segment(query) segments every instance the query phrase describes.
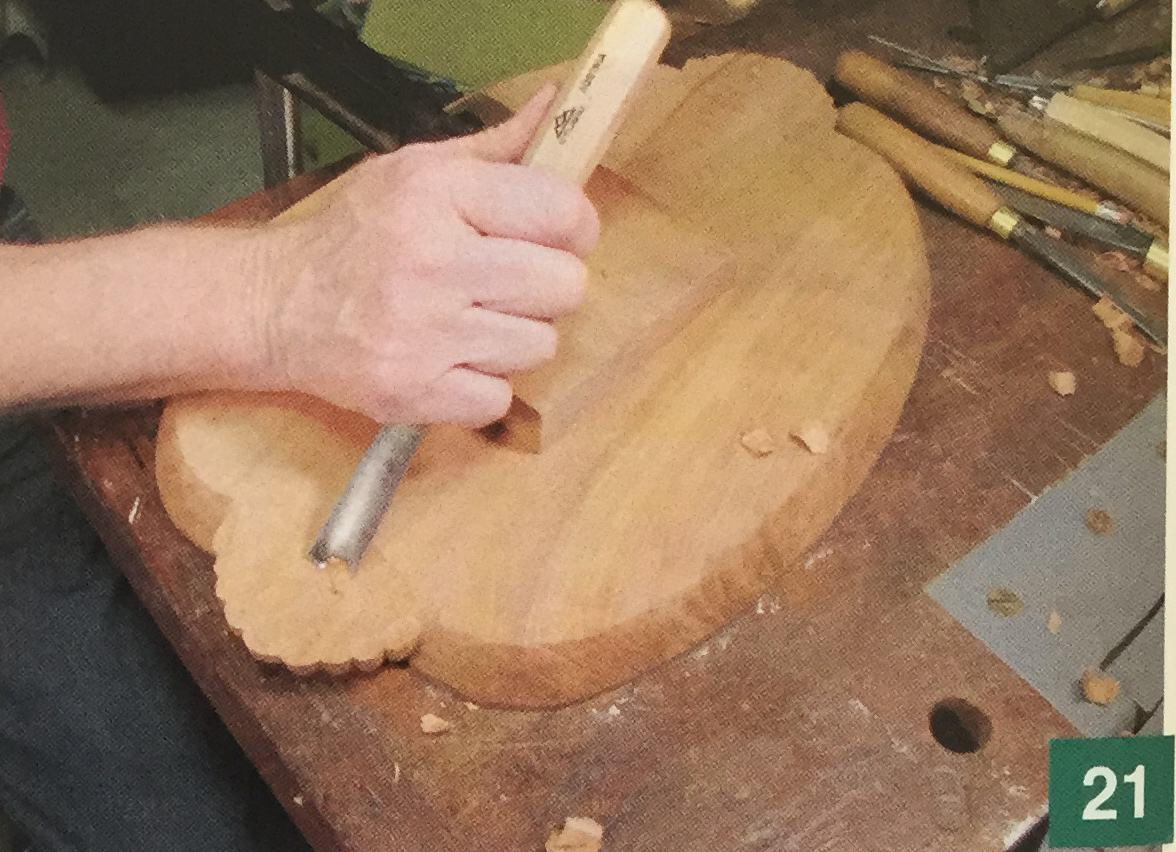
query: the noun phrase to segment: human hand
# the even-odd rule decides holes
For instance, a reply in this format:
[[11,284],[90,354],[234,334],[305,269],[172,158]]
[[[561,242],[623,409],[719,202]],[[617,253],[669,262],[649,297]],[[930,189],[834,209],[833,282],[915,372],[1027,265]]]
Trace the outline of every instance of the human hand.
[[499,420],[510,405],[511,391],[506,374],[536,366],[553,355],[557,336],[550,320],[578,306],[588,275],[583,260],[600,233],[596,211],[578,187],[562,177],[517,164],[552,102],[554,87],[545,87],[507,122],[467,137],[411,146],[363,162],[346,175],[323,208],[303,221],[275,227],[260,311],[265,385],[303,390],[386,423],[450,422],[473,427]]

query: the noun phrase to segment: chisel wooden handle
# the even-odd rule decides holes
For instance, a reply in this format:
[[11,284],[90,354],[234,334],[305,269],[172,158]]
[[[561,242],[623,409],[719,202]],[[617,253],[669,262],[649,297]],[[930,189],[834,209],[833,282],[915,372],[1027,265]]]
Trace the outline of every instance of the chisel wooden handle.
[[1084,134],[1131,154],[1165,173],[1169,173],[1169,140],[1159,134],[1146,128],[1126,117],[1101,106],[1059,93],[1050,98],[1044,110],[1046,116]]
[[565,82],[539,132],[522,159],[523,163],[540,167],[583,184],[599,162],[622,122],[625,111],[642,79],[657,62],[670,36],[670,23],[664,11],[652,0],[616,0]]
[[870,148],[882,156],[896,168],[908,183],[912,183],[946,208],[976,225],[991,229],[1006,237],[1017,219],[1008,220],[1002,199],[980,179],[942,156],[934,145],[871,107],[861,103],[852,103],[839,110],[836,127],[838,131]]
[[[523,162],[555,173],[583,184],[617,131],[624,112],[642,78],[657,61],[671,33],[667,16],[653,0],[616,0],[582,54],[523,158]],[[335,558],[354,566],[362,559],[423,436],[423,426],[384,425],[368,449],[310,549],[310,558],[321,567]]]
[[1144,93],[1100,88],[1084,85],[1076,85],[1068,91],[1070,95],[1083,101],[1134,114],[1170,127],[1171,119],[1170,103],[1167,97],[1150,96]]
[[1038,119],[1022,112],[1010,111],[998,119],[999,126],[1006,136],[1022,147],[1099,187],[1165,227],[1168,220],[1169,181],[1167,176],[1130,155],[1081,134],[1051,119]]
[[835,67],[834,78],[853,92],[863,101],[905,121],[936,140],[973,156],[1006,165],[1016,153],[1015,149],[1003,141],[997,131],[988,122],[970,113],[945,94],[936,90],[911,74],[891,66],[861,51],[851,50],[840,54]]

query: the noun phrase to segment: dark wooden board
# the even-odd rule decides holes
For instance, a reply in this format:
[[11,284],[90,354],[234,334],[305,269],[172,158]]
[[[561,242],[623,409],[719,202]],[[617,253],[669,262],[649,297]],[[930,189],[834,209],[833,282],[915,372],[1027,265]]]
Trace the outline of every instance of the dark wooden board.
[[[1151,351],[1135,370],[1119,365],[1087,299],[997,240],[922,207],[934,291],[926,354],[894,439],[834,525],[769,596],[706,644],[589,703],[546,712],[468,710],[444,689],[405,669],[396,699],[374,699],[359,678],[343,683],[301,678],[256,663],[227,629],[212,590],[211,559],[176,533],[157,499],[151,467],[157,408],[59,414],[49,424],[56,457],[95,525],[191,671],[313,843],[321,850],[539,849],[549,828],[569,815],[591,816],[605,824],[607,849],[825,848],[843,850],[1000,849],[1046,799],[1046,738],[1077,733],[1044,700],[925,595],[922,587],[1105,442],[1164,387],[1164,359]],[[757,47],[828,74],[834,52],[870,31],[894,35],[905,26],[936,33],[963,4],[765,4],[765,11],[727,31],[725,47]],[[992,724],[992,739],[974,755],[955,755],[932,739],[927,719],[933,704],[946,697],[965,698],[981,708]],[[284,190],[248,199],[221,212],[223,220],[266,219],[293,198]],[[1059,398],[1044,381],[1048,369],[1075,371],[1080,391]],[[419,734],[419,717],[428,711],[455,721],[453,732],[433,739]],[[704,51],[721,40],[717,30],[680,49]]]

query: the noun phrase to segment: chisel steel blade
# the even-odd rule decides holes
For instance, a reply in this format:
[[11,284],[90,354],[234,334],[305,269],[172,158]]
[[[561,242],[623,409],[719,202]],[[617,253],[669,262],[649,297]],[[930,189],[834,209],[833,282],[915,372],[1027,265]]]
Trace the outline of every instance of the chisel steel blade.
[[1117,287],[1092,270],[1076,252],[1068,246],[1038,231],[1023,221],[1019,221],[1008,237],[1011,241],[1096,299],[1105,295],[1121,310],[1131,318],[1141,333],[1157,344],[1166,347],[1166,323],[1143,312]]
[[1106,246],[1124,251],[1141,258],[1146,258],[1156,238],[1133,225],[1117,223],[1079,211],[1067,206],[994,181],[988,181],[994,190],[998,193],[1008,206],[1029,217],[1063,231],[1088,238]]

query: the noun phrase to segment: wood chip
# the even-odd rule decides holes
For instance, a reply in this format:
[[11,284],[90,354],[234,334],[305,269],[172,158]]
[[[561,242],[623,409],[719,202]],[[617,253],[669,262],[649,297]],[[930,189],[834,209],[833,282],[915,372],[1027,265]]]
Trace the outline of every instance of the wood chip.
[[1143,342],[1132,332],[1120,329],[1112,332],[1112,340],[1117,358],[1123,364],[1130,367],[1137,367],[1142,361],[1145,349]]
[[1048,375],[1048,382],[1055,392],[1062,396],[1068,396],[1073,394],[1076,389],[1076,379],[1073,373],[1069,371],[1051,371]]
[[1119,680],[1093,667],[1088,667],[1081,676],[1081,684],[1083,692],[1087,700],[1098,705],[1107,705],[1118,695],[1120,687]]
[[1023,603],[1016,593],[1007,587],[999,586],[990,587],[987,593],[987,604],[990,611],[1005,617],[1011,617],[1019,615],[1023,609]]
[[1056,611],[1051,611],[1047,619],[1047,629],[1050,634],[1056,634],[1060,628],[1062,620],[1060,614]]
[[810,423],[791,433],[791,437],[802,445],[811,453],[820,455],[828,452],[831,441],[829,433],[826,427],[818,423]]
[[1113,346],[1118,360],[1126,366],[1136,367],[1141,363],[1144,352],[1144,344],[1134,332],[1131,319],[1108,299],[1104,295],[1092,308],[1093,312],[1111,333]]
[[445,733],[452,729],[452,725],[449,721],[430,713],[422,716],[420,720],[420,727],[422,732],[429,735],[437,735]]
[[1084,522],[1087,528],[1095,534],[1100,536],[1109,535],[1114,532],[1115,526],[1113,518],[1105,509],[1099,508],[1089,508],[1085,514]]
[[1097,258],[1098,262],[1112,269],[1124,272],[1130,272],[1138,266],[1124,252],[1118,251],[1109,251],[1098,254]]
[[547,839],[545,845],[546,852],[600,852],[603,840],[603,827],[593,819],[585,817],[567,817],[562,828],[553,830]]
[[980,115],[991,115],[995,113],[995,109],[986,89],[973,80],[964,79],[960,81],[959,88],[961,97],[969,108],[974,112]]
[[1052,226],[1048,226],[1044,228],[1044,233],[1049,236],[1055,239],[1062,239],[1062,232],[1057,228]]
[[757,428],[742,435],[740,440],[743,447],[756,457],[763,457],[772,453],[775,448],[773,439],[766,429]]

